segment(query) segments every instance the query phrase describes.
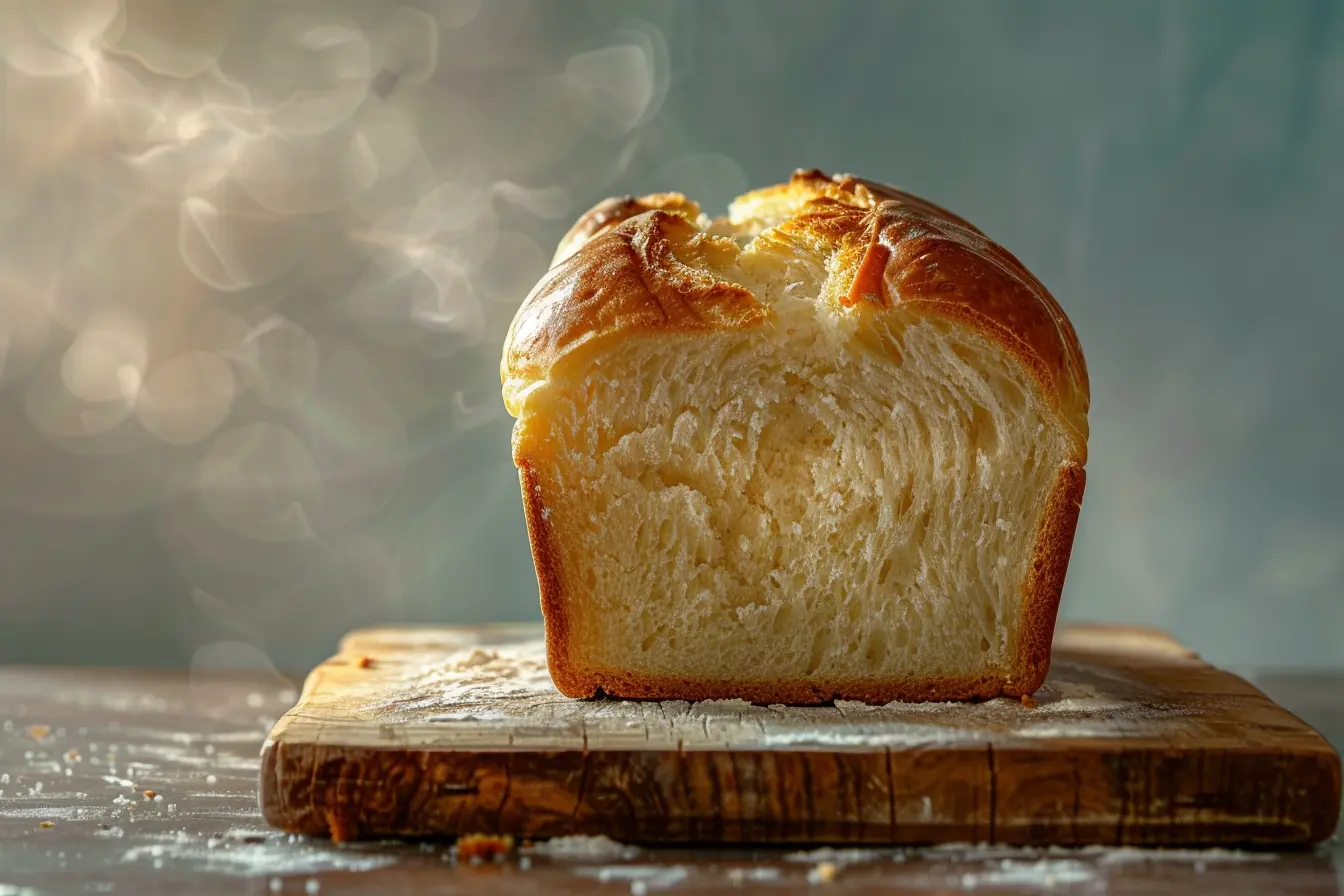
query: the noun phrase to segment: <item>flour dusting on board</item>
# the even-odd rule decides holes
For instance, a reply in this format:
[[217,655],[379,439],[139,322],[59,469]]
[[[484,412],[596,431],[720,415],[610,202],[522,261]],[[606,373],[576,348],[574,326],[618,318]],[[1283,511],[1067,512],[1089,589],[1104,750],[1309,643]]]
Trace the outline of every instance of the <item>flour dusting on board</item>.
[[699,744],[732,746],[746,743],[765,748],[812,747],[857,748],[998,743],[1006,739],[1150,737],[1190,710],[1175,706],[1160,690],[1087,663],[1057,659],[1045,685],[1036,693],[1034,707],[1007,698],[977,703],[891,703],[877,707],[850,700],[819,707],[756,706],[743,700],[669,701],[572,700],[556,692],[547,672],[544,643],[539,640],[464,648],[419,666],[409,663],[400,681],[391,682],[386,695],[361,707],[368,718],[391,724],[401,720],[445,726],[445,732],[482,721],[523,722],[587,745],[605,738],[660,749],[693,749]]

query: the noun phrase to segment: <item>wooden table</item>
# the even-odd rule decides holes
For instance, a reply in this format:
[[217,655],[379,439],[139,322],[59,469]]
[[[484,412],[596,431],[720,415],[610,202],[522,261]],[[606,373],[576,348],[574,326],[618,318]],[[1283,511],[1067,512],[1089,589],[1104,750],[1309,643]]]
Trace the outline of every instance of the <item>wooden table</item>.
[[[793,856],[785,851],[696,849],[647,851],[620,861],[533,857],[496,864],[457,865],[444,844],[359,844],[337,847],[325,842],[289,837],[264,827],[257,806],[258,755],[266,730],[297,697],[292,683],[278,679],[205,677],[109,670],[0,669],[0,896],[44,896],[67,893],[188,894],[351,893],[652,893],[757,891],[764,893],[960,892],[1337,894],[1341,888],[1344,853],[1337,841],[1318,851],[1288,854],[1180,854],[1158,857],[1127,851],[1036,852],[962,847],[923,851],[868,850],[832,855]],[[1338,744],[1344,744],[1344,673],[1302,675],[1251,675],[1256,684]]]

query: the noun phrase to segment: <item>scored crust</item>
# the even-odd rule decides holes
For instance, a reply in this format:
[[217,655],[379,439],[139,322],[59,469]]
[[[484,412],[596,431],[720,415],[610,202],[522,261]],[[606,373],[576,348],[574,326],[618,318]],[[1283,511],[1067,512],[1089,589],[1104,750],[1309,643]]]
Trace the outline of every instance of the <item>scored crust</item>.
[[511,326],[500,364],[505,403],[519,421],[512,438],[546,627],[548,666],[557,689],[566,696],[701,699],[743,698],[756,703],[815,704],[843,698],[875,702],[1029,695],[1041,686],[1048,671],[1054,627],[1084,490],[1090,394],[1085,362],[1073,326],[1045,287],[1014,257],[959,216],[895,188],[847,176],[829,178],[817,171],[797,171],[788,183],[746,194],[734,204],[734,212],[749,216],[754,205],[786,202],[798,208],[791,218],[757,238],[833,251],[849,284],[835,295],[837,307],[878,316],[896,307],[952,321],[1007,349],[1032,375],[1069,434],[1070,452],[1046,501],[1024,590],[1016,655],[1008,674],[948,680],[874,681],[709,681],[645,675],[590,667],[571,653],[567,602],[561,588],[560,557],[545,509],[547,495],[535,465],[546,462],[550,448],[520,418],[531,386],[598,353],[610,340],[637,333],[689,333],[753,328],[767,321],[770,310],[748,290],[688,264],[687,259],[724,257],[739,251],[735,242],[707,234],[694,224],[700,208],[684,197],[671,193],[607,200],[582,217],[562,240],[554,266],[525,300]]

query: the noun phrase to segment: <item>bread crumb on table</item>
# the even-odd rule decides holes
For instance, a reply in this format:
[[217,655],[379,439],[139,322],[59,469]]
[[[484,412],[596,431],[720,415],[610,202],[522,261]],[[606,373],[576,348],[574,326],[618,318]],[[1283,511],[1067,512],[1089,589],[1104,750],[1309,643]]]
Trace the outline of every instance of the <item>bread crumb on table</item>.
[[1034,709],[1038,707],[1038,703],[1031,694],[1024,694],[1020,696],[1020,701],[1023,706],[1030,709]]
[[471,834],[459,838],[455,843],[454,850],[456,857],[459,861],[478,861],[502,858],[513,850],[514,842],[513,838],[507,835]]
[[809,871],[808,876],[809,883],[830,883],[834,881],[838,873],[837,866],[830,862],[821,862]]
[[375,663],[374,657],[366,656],[361,656],[356,663],[357,668],[364,669],[371,668]]
[[46,740],[50,733],[49,725],[30,725],[26,730],[27,735],[34,740]]
[[40,822],[40,827],[43,829],[49,829],[54,827],[55,823],[53,821],[45,820]]

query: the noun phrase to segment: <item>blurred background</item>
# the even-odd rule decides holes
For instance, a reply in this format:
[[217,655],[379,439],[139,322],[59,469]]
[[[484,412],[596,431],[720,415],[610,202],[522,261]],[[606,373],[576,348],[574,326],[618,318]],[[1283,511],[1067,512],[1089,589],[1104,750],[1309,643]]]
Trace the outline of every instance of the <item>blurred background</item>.
[[680,189],[717,212],[737,193],[812,166],[893,182],[962,213],[1016,254],[1054,291],[1076,325],[1092,372],[1093,404],[1088,489],[1062,614],[1167,627],[1214,662],[1264,666],[1344,664],[1344,351],[1340,265],[1344,236],[1344,3],[1320,0],[1169,2],[639,2],[635,0],[0,0],[0,662],[309,667],[355,625],[539,619],[539,608],[498,379],[499,346],[512,315],[574,217],[606,195]]

